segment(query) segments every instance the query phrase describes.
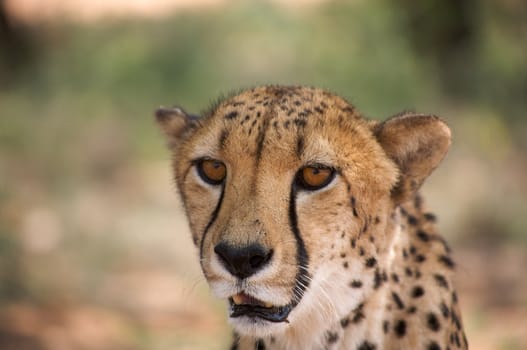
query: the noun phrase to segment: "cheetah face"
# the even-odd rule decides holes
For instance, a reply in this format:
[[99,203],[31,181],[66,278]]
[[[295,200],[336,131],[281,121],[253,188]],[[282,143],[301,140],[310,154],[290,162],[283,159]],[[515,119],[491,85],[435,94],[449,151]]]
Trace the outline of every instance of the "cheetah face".
[[[243,92],[220,103],[202,117],[190,116],[179,108],[158,110],[157,118],[168,137],[174,156],[175,177],[189,221],[193,240],[198,249],[202,270],[214,294],[228,302],[230,322],[239,333],[260,336],[275,334],[300,326],[300,320],[309,318],[321,324],[344,316],[377,288],[383,277],[383,268],[390,258],[389,245],[391,239],[389,213],[408,191],[415,191],[431,168],[414,169],[411,162],[400,155],[398,139],[394,140],[383,124],[367,121],[349,104],[341,98],[318,89],[287,87],[262,87]],[[405,169],[398,165],[405,160]],[[420,147],[417,141],[412,147]]]

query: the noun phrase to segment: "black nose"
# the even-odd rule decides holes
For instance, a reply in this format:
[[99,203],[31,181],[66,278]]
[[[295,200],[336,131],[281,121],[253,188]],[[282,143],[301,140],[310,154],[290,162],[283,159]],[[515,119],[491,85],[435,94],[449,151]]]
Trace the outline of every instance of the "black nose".
[[230,273],[242,279],[250,276],[263,267],[270,261],[273,251],[265,248],[258,244],[253,244],[241,247],[236,247],[221,241],[214,249],[215,253],[219,256],[220,260]]

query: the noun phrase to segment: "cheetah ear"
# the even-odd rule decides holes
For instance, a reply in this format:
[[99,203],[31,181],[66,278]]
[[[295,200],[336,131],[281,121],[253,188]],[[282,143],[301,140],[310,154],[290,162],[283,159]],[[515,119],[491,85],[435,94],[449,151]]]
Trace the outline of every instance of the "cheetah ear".
[[199,116],[189,114],[179,107],[174,107],[170,108],[160,107],[155,112],[155,117],[158,124],[167,137],[169,142],[169,146],[172,148],[193,129],[199,125]]
[[392,190],[392,197],[395,203],[399,204],[411,198],[430,174],[439,164],[446,154],[451,142],[451,132],[448,126],[436,116],[405,113],[393,117],[375,126],[373,131],[377,139],[390,159],[394,160],[400,171],[398,182]]

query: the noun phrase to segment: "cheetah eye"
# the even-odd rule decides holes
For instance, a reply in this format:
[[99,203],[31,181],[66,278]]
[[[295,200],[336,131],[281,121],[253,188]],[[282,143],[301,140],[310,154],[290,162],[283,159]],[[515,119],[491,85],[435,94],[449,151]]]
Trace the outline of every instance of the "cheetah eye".
[[199,176],[207,183],[213,185],[217,185],[221,184],[224,180],[226,176],[226,167],[224,163],[220,161],[212,159],[201,159],[196,164]]
[[317,190],[326,186],[331,182],[335,175],[335,170],[329,167],[321,165],[314,165],[312,166],[308,166],[301,168],[297,174],[296,179],[296,184],[306,190],[312,191]]

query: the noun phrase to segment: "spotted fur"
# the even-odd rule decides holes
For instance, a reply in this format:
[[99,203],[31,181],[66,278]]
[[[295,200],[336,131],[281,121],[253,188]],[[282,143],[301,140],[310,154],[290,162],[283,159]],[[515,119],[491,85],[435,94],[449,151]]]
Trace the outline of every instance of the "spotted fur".
[[[272,322],[256,317],[228,317],[235,333],[232,349],[423,349],[467,349],[467,345],[452,279],[455,266],[448,245],[435,229],[435,216],[427,211],[417,190],[445,155],[450,144],[450,131],[444,122],[434,116],[404,113],[382,122],[366,120],[350,103],[335,95],[319,89],[300,87],[265,86],[247,90],[223,100],[201,117],[191,116],[179,108],[159,109],[156,118],[166,134],[173,152],[175,177],[189,221],[193,240],[198,248],[202,270],[214,294],[225,299],[242,292],[258,300],[278,306],[288,305],[292,308],[284,322]],[[227,270],[215,250],[220,242],[239,248],[255,243],[273,253],[267,264],[246,278],[238,278]],[[325,187],[312,191],[300,188],[295,181],[299,169],[314,164],[322,164],[335,170],[335,178]],[[200,159],[216,159],[226,164],[227,176],[221,185],[211,186],[200,179],[196,166]]]

